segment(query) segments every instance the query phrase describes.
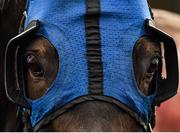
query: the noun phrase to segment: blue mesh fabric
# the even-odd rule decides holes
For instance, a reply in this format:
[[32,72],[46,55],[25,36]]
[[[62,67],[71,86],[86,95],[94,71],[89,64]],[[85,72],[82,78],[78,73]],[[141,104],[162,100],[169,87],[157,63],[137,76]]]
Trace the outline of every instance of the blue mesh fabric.
[[100,22],[101,30],[102,54],[104,70],[104,95],[110,96],[115,98],[121,101],[136,111],[143,118],[148,119],[148,113],[151,107],[152,96],[146,97],[141,93],[137,87],[134,76],[133,70],[132,57],[132,53],[133,47],[135,43],[142,35],[146,34],[144,28],[144,21],[150,17],[149,9],[146,0],[101,0],[101,17]]
[[[28,13],[28,17],[26,20],[25,27],[33,20],[39,20],[41,24],[40,29],[37,34],[42,35],[50,41],[56,49],[58,53],[60,61],[59,65],[60,65],[56,79],[46,93],[40,98],[36,100],[29,100],[32,110],[31,118],[32,126],[34,126],[41,120],[55,110],[81,96],[84,96],[88,94],[88,73],[86,51],[86,47],[85,28],[84,19],[86,11],[86,0],[29,0]],[[147,97],[141,94],[138,89],[134,77],[132,63],[132,53],[133,47],[138,38],[145,34],[144,27],[144,23],[145,19],[150,18],[147,2],[146,0],[100,0],[101,13],[100,20],[100,29],[102,52],[102,56],[104,80],[104,95],[107,96],[112,97],[120,101],[132,109],[145,120],[148,121],[148,115],[150,111],[153,96],[149,96]]]

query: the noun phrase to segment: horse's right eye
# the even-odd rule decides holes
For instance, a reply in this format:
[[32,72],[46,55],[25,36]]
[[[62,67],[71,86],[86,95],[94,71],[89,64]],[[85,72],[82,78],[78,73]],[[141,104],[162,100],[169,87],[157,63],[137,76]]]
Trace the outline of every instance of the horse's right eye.
[[27,70],[35,77],[40,77],[44,75],[44,72],[37,58],[38,57],[36,57],[33,55],[28,55],[26,59]]
[[158,69],[159,62],[159,58],[157,57],[156,57],[152,59],[148,70],[148,73],[153,73],[157,71]]

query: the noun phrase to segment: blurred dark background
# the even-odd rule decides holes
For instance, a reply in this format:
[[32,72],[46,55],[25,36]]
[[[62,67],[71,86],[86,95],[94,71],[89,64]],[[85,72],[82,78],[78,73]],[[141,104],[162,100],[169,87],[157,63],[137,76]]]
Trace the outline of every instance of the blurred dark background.
[[163,9],[175,12],[180,13],[180,0],[148,0],[150,5],[152,8],[156,8]]

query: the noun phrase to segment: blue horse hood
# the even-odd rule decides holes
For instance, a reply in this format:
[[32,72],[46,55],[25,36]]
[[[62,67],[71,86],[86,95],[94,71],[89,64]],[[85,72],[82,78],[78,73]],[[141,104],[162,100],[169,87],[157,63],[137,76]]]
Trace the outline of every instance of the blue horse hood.
[[115,100],[122,103],[135,112],[148,124],[153,96],[144,96],[139,90],[135,81],[132,60],[132,53],[135,42],[142,36],[146,34],[144,27],[145,20],[150,18],[149,8],[146,0],[101,0],[99,3],[99,17],[98,21],[99,29],[99,38],[100,58],[102,59],[94,64],[101,64],[102,71],[99,78],[99,74],[95,75],[90,75],[91,71],[100,70],[96,67],[91,67],[88,55],[88,51],[93,49],[88,49],[87,43],[89,42],[87,39],[87,33],[88,27],[85,23],[87,11],[87,0],[29,0],[28,9],[28,16],[25,23],[25,28],[33,20],[40,20],[40,28],[36,35],[41,35],[48,39],[56,49],[60,60],[58,73],[55,80],[44,95],[40,98],[36,100],[29,100],[31,108],[31,122],[33,127],[44,118],[56,110],[63,107],[68,104],[75,101],[79,98],[89,96],[90,89],[94,88],[89,84],[95,84],[101,81],[102,84],[98,87],[102,90],[101,95]]

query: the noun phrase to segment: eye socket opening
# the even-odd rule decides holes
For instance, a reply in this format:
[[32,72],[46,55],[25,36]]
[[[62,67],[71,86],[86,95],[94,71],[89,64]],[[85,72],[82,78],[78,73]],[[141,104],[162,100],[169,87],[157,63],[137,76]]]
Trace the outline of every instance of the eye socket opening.
[[26,43],[26,45],[23,45],[19,50],[19,61],[18,65],[20,78],[19,79],[19,80],[23,86],[23,93],[25,97],[34,100],[39,98],[42,97],[52,84],[54,80],[55,80],[58,73],[59,65],[59,58],[58,53],[55,47],[45,38],[41,36],[38,36],[34,35],[29,37],[27,37],[29,38],[22,43]]
[[161,67],[161,52],[159,44],[159,41],[154,38],[155,37],[149,36],[143,36],[137,40],[134,46],[133,51],[133,64],[135,77],[138,87],[142,93],[146,96],[153,95],[156,91],[158,86],[157,82],[158,83],[159,74],[161,70],[160,65]]

